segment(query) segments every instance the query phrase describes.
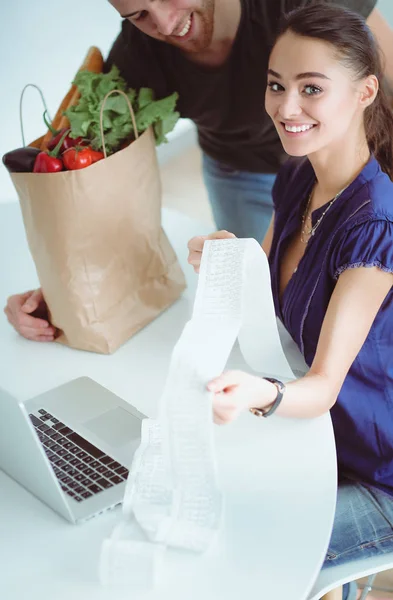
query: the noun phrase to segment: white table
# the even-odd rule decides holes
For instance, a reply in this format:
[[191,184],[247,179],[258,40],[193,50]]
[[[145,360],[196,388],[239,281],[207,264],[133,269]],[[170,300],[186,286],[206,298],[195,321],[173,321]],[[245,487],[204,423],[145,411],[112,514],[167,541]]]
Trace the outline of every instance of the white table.
[[[336,477],[334,440],[329,416],[307,421],[272,418],[263,421],[245,413],[237,422],[216,430],[216,442],[221,483],[226,499],[224,526],[216,548],[209,555],[193,558],[174,554],[169,556],[167,582],[142,598],[148,600],[235,600],[243,599],[305,600],[317,576],[327,548],[334,514]],[[189,288],[178,302],[111,356],[104,356],[73,350],[56,343],[38,344],[18,337],[0,313],[0,385],[22,400],[80,375],[88,375],[132,403],[149,416],[154,416],[166,375],[172,348],[191,312],[197,278],[186,262],[186,243],[191,236],[207,232],[206,228],[175,212],[164,211],[164,225],[187,276]],[[0,596],[6,600],[91,600],[124,600],[135,596],[126,591],[101,588],[97,580],[97,567],[101,541],[111,531],[120,515],[119,508],[79,526],[70,525],[0,471]],[[37,286],[34,267],[27,248],[18,205],[9,203],[0,206],[0,304],[10,294]],[[241,367],[241,359],[235,353],[231,361]]]

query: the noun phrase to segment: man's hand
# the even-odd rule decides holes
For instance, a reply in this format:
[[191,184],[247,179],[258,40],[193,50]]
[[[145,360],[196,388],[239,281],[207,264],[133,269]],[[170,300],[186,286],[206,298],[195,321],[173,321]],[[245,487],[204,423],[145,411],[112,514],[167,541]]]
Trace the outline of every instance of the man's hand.
[[4,311],[10,323],[20,335],[31,340],[44,342],[49,341],[54,341],[56,332],[54,327],[50,325],[48,318],[48,310],[41,289],[26,292],[21,294],[17,294],[9,297]]
[[197,236],[191,239],[188,243],[189,256],[188,257],[188,263],[193,266],[196,273],[199,273],[200,266],[204,244],[206,240],[227,239],[237,238],[234,234],[224,230],[213,233],[207,236]]

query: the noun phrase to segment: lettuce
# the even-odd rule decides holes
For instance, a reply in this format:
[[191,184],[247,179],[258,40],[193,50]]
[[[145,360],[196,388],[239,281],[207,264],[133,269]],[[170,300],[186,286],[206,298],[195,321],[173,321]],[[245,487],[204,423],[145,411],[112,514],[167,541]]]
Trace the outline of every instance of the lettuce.
[[[174,127],[180,115],[175,109],[178,96],[176,92],[169,96],[159,100],[154,100],[154,92],[149,88],[142,88],[137,91],[127,87],[125,80],[121,77],[116,66],[113,66],[109,72],[96,74],[88,71],[79,71],[73,82],[80,93],[79,103],[64,112],[70,122],[71,136],[75,138],[81,136],[88,139],[95,150],[102,150],[102,144],[100,130],[100,112],[102,100],[108,92],[117,89],[125,92],[134,110],[138,133],[145,131],[149,126],[153,126],[157,145],[167,141],[166,136]],[[127,102],[123,96],[113,94],[107,100],[103,113],[103,125],[106,149],[109,154],[120,148],[123,143],[136,138]]]

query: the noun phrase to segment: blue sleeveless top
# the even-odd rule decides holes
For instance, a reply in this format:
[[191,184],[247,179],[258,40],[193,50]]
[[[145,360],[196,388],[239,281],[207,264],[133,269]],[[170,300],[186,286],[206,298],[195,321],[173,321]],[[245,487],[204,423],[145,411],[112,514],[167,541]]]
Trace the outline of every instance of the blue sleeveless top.
[[[393,184],[373,156],[359,175],[333,204],[310,240],[296,272],[291,278],[280,301],[280,264],[292,236],[299,229],[309,194],[315,181],[315,174],[308,159],[291,159],[281,168],[273,190],[273,199],[275,207],[275,228],[269,260],[271,272],[273,295],[276,313],[295,341],[310,367],[314,358],[324,317],[339,275],[348,268],[376,266],[384,271],[393,272]],[[374,485],[393,495],[393,289],[391,289],[380,308],[365,342],[349,371],[331,413],[335,433],[339,470],[355,478]],[[326,204],[312,213],[313,226],[325,209]]]

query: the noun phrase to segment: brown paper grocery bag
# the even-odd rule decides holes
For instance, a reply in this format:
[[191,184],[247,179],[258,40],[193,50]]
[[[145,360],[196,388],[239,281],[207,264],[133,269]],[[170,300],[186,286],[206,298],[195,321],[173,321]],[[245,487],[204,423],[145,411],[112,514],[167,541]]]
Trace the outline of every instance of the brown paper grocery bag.
[[185,288],[185,280],[175,254],[161,226],[161,186],[153,130],[149,128],[127,147],[85,169],[48,174],[12,173],[11,177],[18,194],[29,246],[48,307],[52,324],[62,332],[56,340],[75,348],[102,353],[111,353],[174,302]]

